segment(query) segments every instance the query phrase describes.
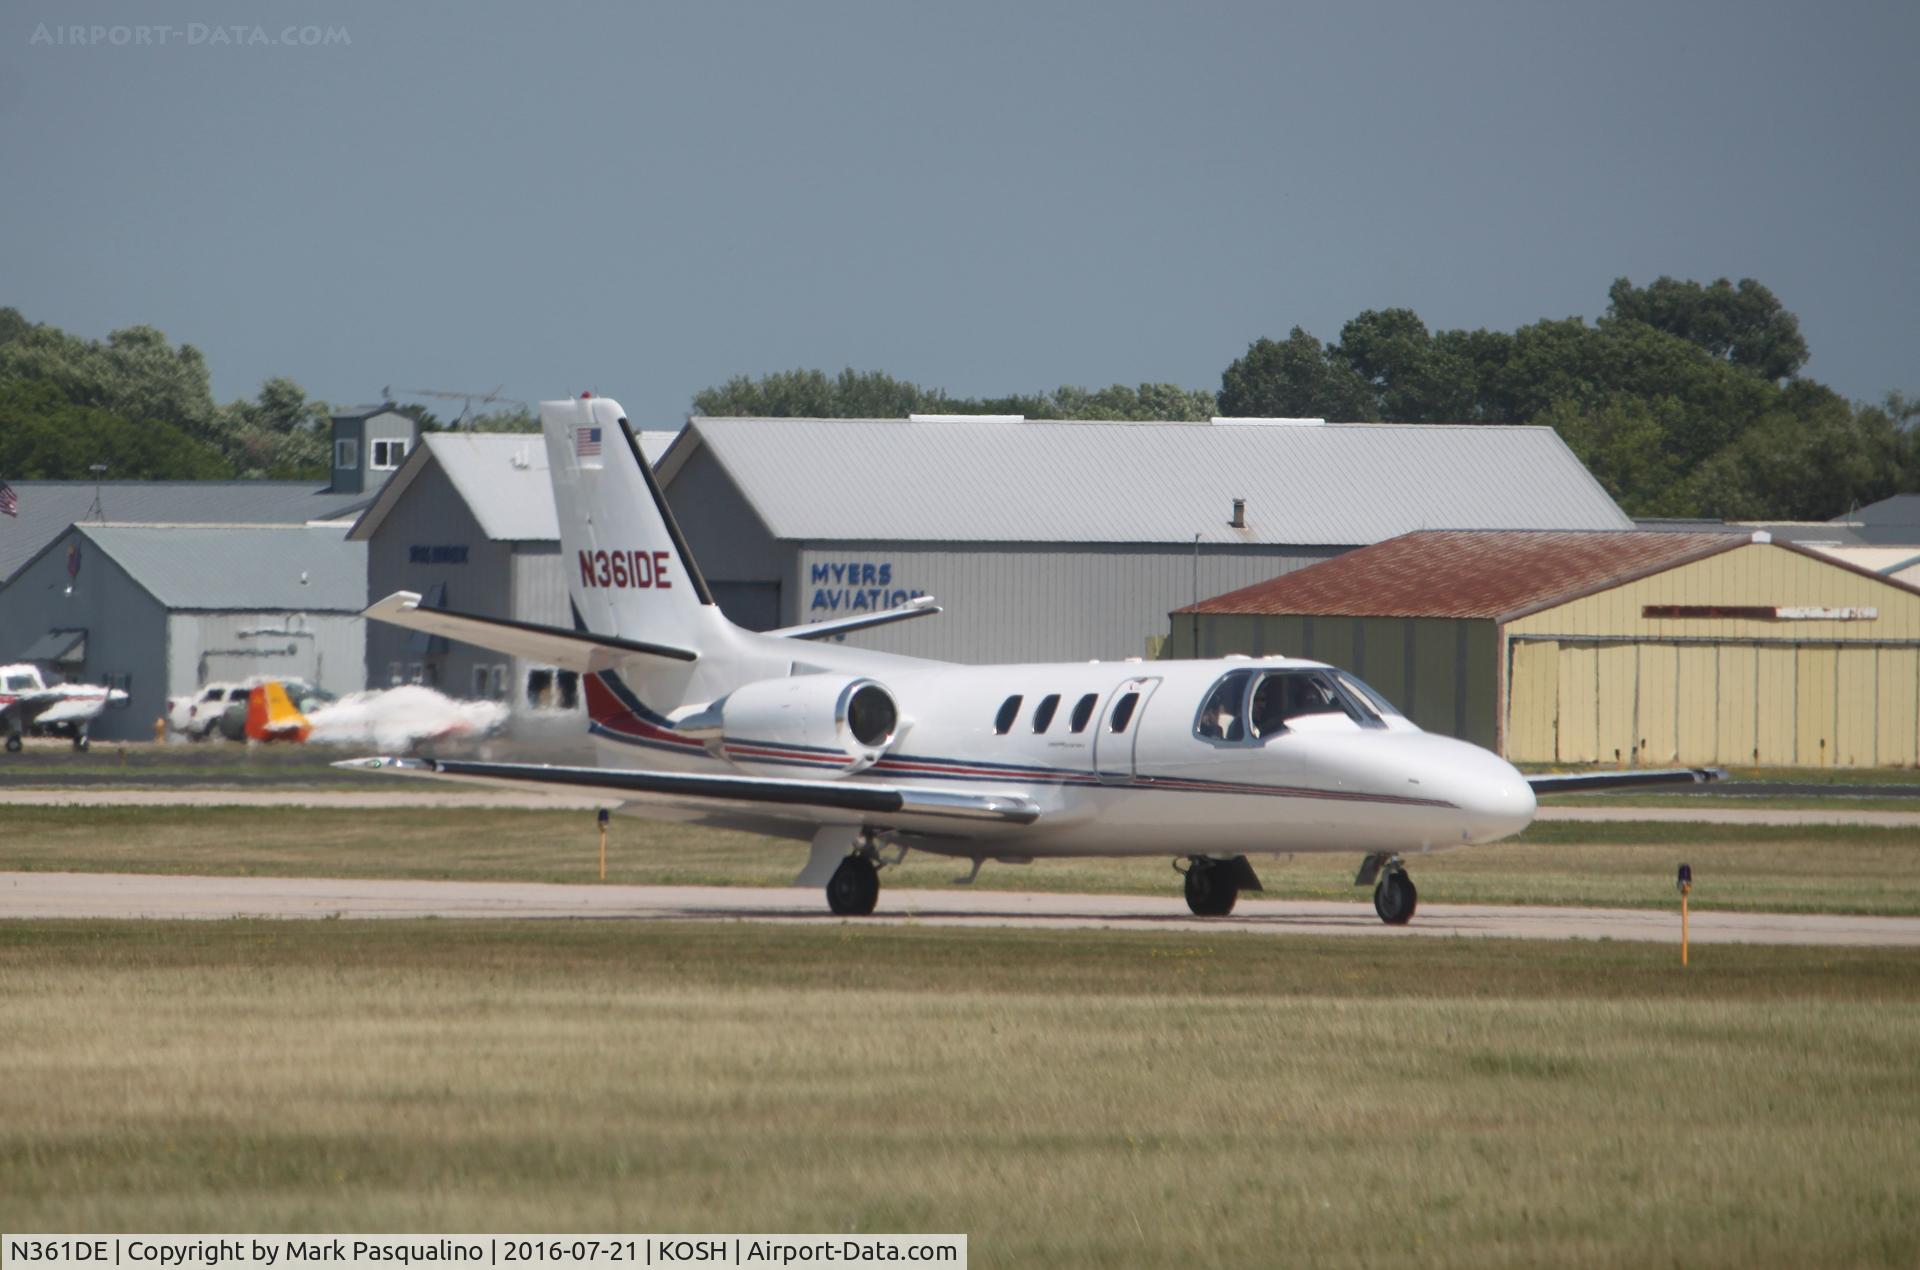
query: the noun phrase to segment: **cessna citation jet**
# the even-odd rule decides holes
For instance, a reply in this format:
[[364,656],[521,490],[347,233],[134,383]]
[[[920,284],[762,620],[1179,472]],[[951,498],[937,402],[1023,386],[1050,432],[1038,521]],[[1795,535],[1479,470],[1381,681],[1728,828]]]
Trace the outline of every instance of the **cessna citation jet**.
[[399,592],[369,607],[366,617],[580,672],[601,766],[593,768],[414,758],[363,758],[340,766],[495,785],[565,789],[615,801],[622,812],[811,840],[811,855],[795,884],[822,885],[834,914],[869,915],[879,899],[879,869],[918,849],[971,862],[970,882],[984,862],[1082,856],[1173,856],[1195,915],[1226,916],[1242,891],[1261,889],[1248,855],[1345,851],[1364,857],[1355,885],[1371,886],[1380,919],[1398,925],[1412,918],[1418,894],[1402,863],[1408,853],[1491,842],[1524,830],[1544,789],[1711,780],[1705,769],[1531,778],[1479,746],[1422,731],[1359,678],[1327,664],[1282,657],[973,666],[936,662],[817,641],[939,611],[929,603],[756,634],[732,624],[718,609],[618,403],[587,396],[540,407],[573,606],[574,630],[423,608],[418,595]]

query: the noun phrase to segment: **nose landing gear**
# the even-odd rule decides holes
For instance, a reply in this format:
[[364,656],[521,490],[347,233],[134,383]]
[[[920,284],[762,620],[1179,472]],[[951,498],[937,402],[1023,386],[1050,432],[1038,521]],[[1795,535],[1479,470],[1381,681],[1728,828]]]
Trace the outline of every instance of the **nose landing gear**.
[[1367,857],[1355,878],[1355,886],[1374,885],[1374,907],[1381,920],[1388,925],[1405,925],[1411,920],[1417,907],[1418,893],[1399,856],[1377,853]]

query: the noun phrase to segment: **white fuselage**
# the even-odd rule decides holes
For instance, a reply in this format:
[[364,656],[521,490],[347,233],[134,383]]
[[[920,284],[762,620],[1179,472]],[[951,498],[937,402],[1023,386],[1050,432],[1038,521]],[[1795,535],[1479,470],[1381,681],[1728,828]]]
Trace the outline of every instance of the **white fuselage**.
[[[1282,658],[967,666],[914,660],[835,645],[769,639],[735,630],[722,634],[706,665],[738,682],[802,672],[868,675],[899,702],[900,722],[882,756],[858,770],[844,750],[734,732],[686,736],[669,715],[621,711],[592,723],[603,766],[788,778],[801,777],[1011,794],[1031,802],[1041,813],[1031,826],[995,826],[943,844],[938,834],[904,835],[924,849],[1008,859],[1048,856],[1420,851],[1491,841],[1525,829],[1536,809],[1532,789],[1514,767],[1479,746],[1424,732],[1388,707],[1362,722],[1343,714],[1313,714],[1262,735],[1243,725],[1237,738],[1203,735],[1201,709],[1224,677],[1242,672],[1255,684],[1270,670],[1326,670],[1321,663]],[[657,700],[701,699],[682,681]],[[647,677],[631,685],[638,700],[647,699]],[[705,685],[720,696],[730,684]]]
[[0,713],[19,731],[30,725],[49,726],[56,725],[75,726],[90,722],[111,702],[125,700],[127,695],[123,690],[83,684],[46,685],[37,666],[29,663],[0,666]]

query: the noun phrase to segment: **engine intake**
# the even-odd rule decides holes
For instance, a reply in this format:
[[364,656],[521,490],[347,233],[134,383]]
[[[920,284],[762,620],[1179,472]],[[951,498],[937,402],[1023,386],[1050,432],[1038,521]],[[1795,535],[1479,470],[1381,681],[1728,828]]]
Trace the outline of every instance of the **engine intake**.
[[895,697],[884,685],[866,678],[842,679],[827,675],[805,675],[747,683],[716,703],[725,756],[739,765],[811,763],[835,762],[841,772],[861,771],[879,760],[896,739],[901,717]]

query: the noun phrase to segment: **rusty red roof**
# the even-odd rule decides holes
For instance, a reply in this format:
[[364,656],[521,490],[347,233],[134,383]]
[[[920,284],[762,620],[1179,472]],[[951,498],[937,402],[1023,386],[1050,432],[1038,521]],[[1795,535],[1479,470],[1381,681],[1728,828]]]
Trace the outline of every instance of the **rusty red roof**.
[[1214,614],[1474,618],[1506,620],[1755,541],[1748,533],[1684,532],[1419,531],[1404,535],[1178,610],[1182,613]]

